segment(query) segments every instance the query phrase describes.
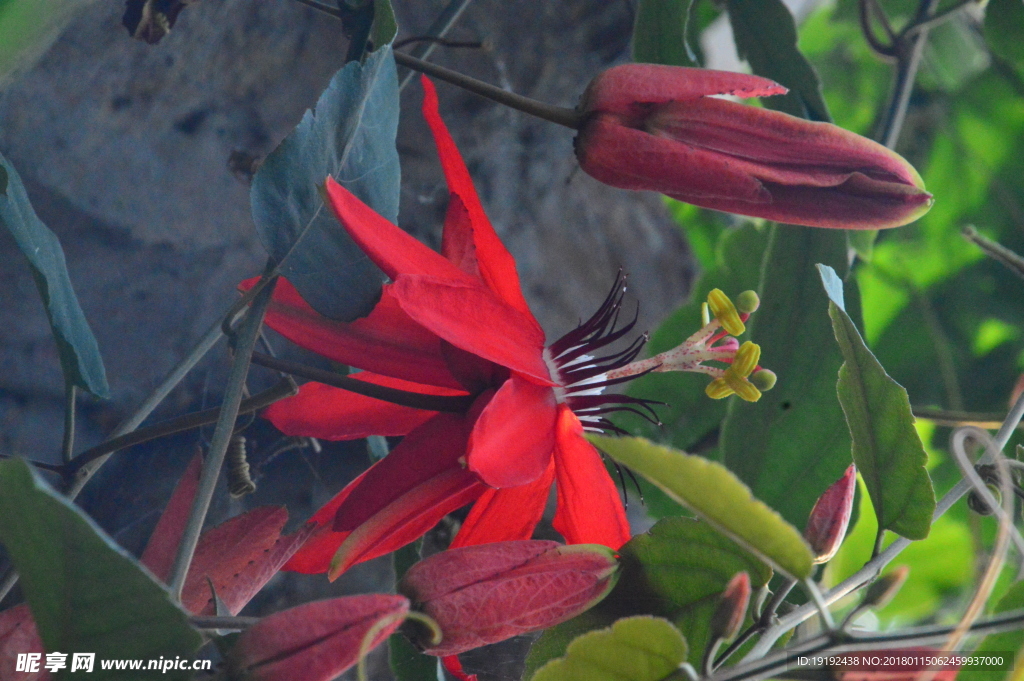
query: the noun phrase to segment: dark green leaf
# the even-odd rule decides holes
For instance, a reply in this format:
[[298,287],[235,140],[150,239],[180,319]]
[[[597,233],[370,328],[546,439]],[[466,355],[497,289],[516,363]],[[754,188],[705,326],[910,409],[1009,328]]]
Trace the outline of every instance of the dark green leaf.
[[[711,289],[720,288],[732,297],[743,291],[757,289],[762,257],[768,241],[768,231],[748,223],[744,227],[722,233],[715,249],[714,266],[703,274],[694,287],[691,301],[674,312],[654,334],[646,350],[652,356],[675,347],[701,327],[701,307]],[[664,427],[660,428],[644,422],[634,431],[656,440],[668,438],[668,442],[679,449],[688,450],[717,427],[725,417],[728,401],[709,399],[704,391],[710,379],[704,375],[680,372],[649,373],[631,383],[629,394],[666,403],[655,408]],[[652,507],[648,511],[659,511]]]
[[[96,652],[96,659],[150,659],[194,656],[201,642],[199,634],[189,626],[185,612],[170,602],[168,592],[73,505],[49,489],[22,460],[0,461],[0,537],[21,577],[22,586],[47,651]],[[189,672],[179,671],[165,674],[138,672],[136,678],[189,679]],[[97,662],[90,679],[124,679],[124,672],[102,670]]]
[[686,658],[686,641],[677,629],[665,620],[646,616],[638,616],[620,620],[609,628],[587,633],[573,641],[569,646],[565,657],[549,662],[532,677],[536,681],[658,681],[676,670]]
[[64,254],[59,241],[53,233],[38,217],[32,207],[17,170],[1,155],[0,166],[4,168],[6,183],[5,191],[0,194],[0,220],[12,234],[19,248],[28,259],[38,288],[42,297],[57,346],[66,383],[86,390],[100,397],[109,397],[109,389],[101,356],[95,339],[80,307],[69,277]]
[[760,289],[761,305],[747,326],[750,339],[762,347],[760,363],[778,374],[778,384],[753,405],[732,397],[720,440],[723,462],[762,500],[798,528],[803,528],[816,499],[839,477],[850,463],[850,437],[835,392],[835,376],[842,361],[826,311],[827,299],[816,278],[815,263],[826,262],[842,268],[846,261],[846,238],[842,231],[779,225],[772,228],[773,235],[765,261]]
[[614,596],[645,600],[634,612],[660,615],[672,620],[685,636],[690,650],[690,663],[699,664],[710,638],[709,623],[719,596],[733,576],[740,572],[748,572],[754,590],[764,586],[772,576],[771,569],[724,535],[713,529],[709,524],[684,518],[668,518],[659,522],[646,534],[635,537],[621,549],[623,571]]
[[739,56],[748,61],[755,74],[772,79],[790,89],[787,95],[763,98],[764,106],[802,117],[820,121],[831,121],[829,113],[822,97],[820,84],[813,68],[797,47],[797,34],[793,18],[782,0],[728,0],[727,7]]
[[891,530],[909,539],[922,539],[927,537],[936,500],[926,468],[927,456],[915,428],[907,392],[889,376],[867,347],[844,307],[841,282],[830,267],[818,266],[830,300],[829,311],[835,334],[845,360],[839,372],[838,392],[852,438],[854,460],[865,482],[874,507],[880,528]]
[[728,470],[716,462],[657,445],[642,438],[618,438],[592,435],[587,438],[619,464],[645,477],[741,546],[786,574],[802,580],[810,574],[813,557],[800,532],[780,517],[778,513],[753,497],[749,489]]
[[640,0],[636,13],[633,36],[633,59],[638,62],[686,66],[692,65],[695,61],[688,52],[684,31],[686,27],[688,9],[691,4],[690,0]]
[[390,0],[374,0],[374,20],[371,35],[371,39],[376,48],[390,44],[394,38],[397,32],[397,25],[394,13]]
[[400,172],[395,140],[399,109],[397,79],[391,47],[381,47],[361,62],[349,62],[335,75],[317,103],[315,114],[308,111],[294,131],[269,155],[254,177],[251,193],[252,213],[261,241],[287,277],[314,308],[330,318],[350,321],[369,312],[379,297],[384,276],[351,239],[324,204],[320,189],[329,174],[391,223],[397,220]]
[[986,6],[984,28],[984,36],[989,47],[994,54],[1016,67],[1017,74],[1024,75],[1024,41],[1020,40],[1024,32],[1024,4],[1016,0],[990,0]]

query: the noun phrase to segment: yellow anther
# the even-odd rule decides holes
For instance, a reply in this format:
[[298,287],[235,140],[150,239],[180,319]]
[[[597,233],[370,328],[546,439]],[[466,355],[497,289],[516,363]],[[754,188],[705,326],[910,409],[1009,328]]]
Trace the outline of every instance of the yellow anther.
[[731,374],[727,369],[724,379],[735,393],[744,400],[750,402],[755,402],[759,400],[761,396],[761,391],[748,380],[744,377],[735,374]]
[[707,302],[714,316],[718,319],[722,326],[730,335],[737,336],[741,334],[745,331],[745,325],[741,320],[735,306],[726,294],[719,289],[713,289],[708,295]]
[[705,392],[708,397],[715,400],[722,399],[735,393],[724,378],[716,378],[705,387]]
[[726,371],[727,374],[732,373],[745,379],[753,372],[757,365],[760,358],[761,351],[760,346],[748,340],[740,346],[735,355],[732,364]]
[[701,306],[701,313],[702,327],[707,325],[711,322],[711,317],[708,305],[705,301]]

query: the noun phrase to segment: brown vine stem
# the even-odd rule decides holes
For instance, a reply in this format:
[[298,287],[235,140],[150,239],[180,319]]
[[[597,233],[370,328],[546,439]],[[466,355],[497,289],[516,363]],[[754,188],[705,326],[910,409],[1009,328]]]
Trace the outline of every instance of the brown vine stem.
[[318,369],[297,363],[254,352],[252,356],[253,363],[291,375],[309,379],[358,394],[399,405],[420,409],[456,413],[464,413],[471,405],[475,397],[470,395],[444,396],[411,392],[387,387],[359,380],[353,377]]
[[[221,410],[217,407],[201,411],[187,414],[138,429],[119,437],[108,440],[82,453],[66,466],[56,468],[65,478],[73,478],[81,468],[100,458],[117,451],[156,439],[214,423],[218,420]],[[239,415],[252,413],[264,408],[281,399],[295,394],[294,384],[286,380],[241,402]]]
[[463,74],[411,56],[401,52],[394,52],[395,61],[399,64],[444,81],[468,91],[509,107],[548,121],[576,130],[581,125],[581,115],[573,109],[555,106],[513,93]]

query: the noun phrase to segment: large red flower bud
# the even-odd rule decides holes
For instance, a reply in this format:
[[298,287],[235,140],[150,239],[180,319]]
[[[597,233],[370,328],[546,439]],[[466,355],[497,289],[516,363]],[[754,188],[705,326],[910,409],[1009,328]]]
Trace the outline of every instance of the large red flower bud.
[[783,94],[787,89],[767,79],[743,74],[649,64],[627,64],[604,71],[589,86],[579,107],[583,118],[575,148],[582,169],[608,185],[635,190],[654,190],[697,206],[794,224],[847,229],[880,229],[904,225],[925,214],[933,202],[916,170],[898,154],[870,140],[830,124],[803,120],[783,113],[724,100],[713,95],[753,97]]
[[810,514],[804,535],[815,555],[815,563],[824,563],[830,560],[838,550],[846,534],[852,513],[856,486],[856,468],[852,463],[840,479],[831,485],[817,500]]
[[618,564],[614,552],[603,546],[585,544],[565,546],[552,541],[529,540],[492,543],[449,550],[421,561],[408,570],[397,589],[415,603],[413,607],[435,620],[443,635],[438,644],[417,637],[414,630],[411,635],[424,652],[432,655],[447,656],[561,623],[583,612],[604,598],[614,585],[617,576]]
[[373,594],[346,597],[304,604],[267,617],[241,634],[228,659],[229,678],[250,681],[287,681],[293,679],[308,681],[330,681],[359,661],[360,656],[384,640],[401,624],[409,610],[409,602],[404,596]]

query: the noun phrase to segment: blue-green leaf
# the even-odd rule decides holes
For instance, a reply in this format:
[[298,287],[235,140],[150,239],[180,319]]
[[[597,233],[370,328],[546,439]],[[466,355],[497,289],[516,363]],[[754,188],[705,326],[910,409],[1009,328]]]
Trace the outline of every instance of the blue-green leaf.
[[888,529],[910,539],[922,539],[927,536],[935,506],[934,492],[926,469],[927,455],[915,428],[907,391],[892,379],[867,347],[853,322],[845,311],[841,283],[831,267],[818,265],[830,301],[829,310],[835,335],[845,361],[840,369],[837,390],[852,438],[853,458],[865,482],[881,529]]
[[336,320],[350,321],[369,312],[379,297],[384,275],[354,243],[324,203],[320,189],[329,174],[386,219],[395,222],[398,214],[400,171],[395,141],[399,110],[397,77],[391,47],[384,46],[367,56],[364,62],[350,61],[334,77],[318,101],[315,112],[307,112],[297,127],[267,158],[254,177],[251,193],[252,214],[262,243],[288,279],[318,312]]
[[102,359],[96,341],[80,307],[69,277],[63,251],[57,237],[36,215],[19,175],[7,159],[0,155],[0,166],[3,170],[0,195],[0,220],[13,236],[20,250],[27,257],[46,310],[59,353],[65,382],[88,391],[100,397],[109,397],[109,391]]
[[[37,478],[27,464],[19,459],[0,462],[0,539],[21,576],[21,584],[46,650],[65,652],[94,652],[97,659],[144,659],[193,657],[202,640],[198,633],[188,625],[187,614],[169,600],[169,593],[79,510]],[[138,671],[133,678],[189,679],[187,671],[171,671],[166,673]],[[97,660],[91,680],[125,679],[124,671],[102,670]]]

